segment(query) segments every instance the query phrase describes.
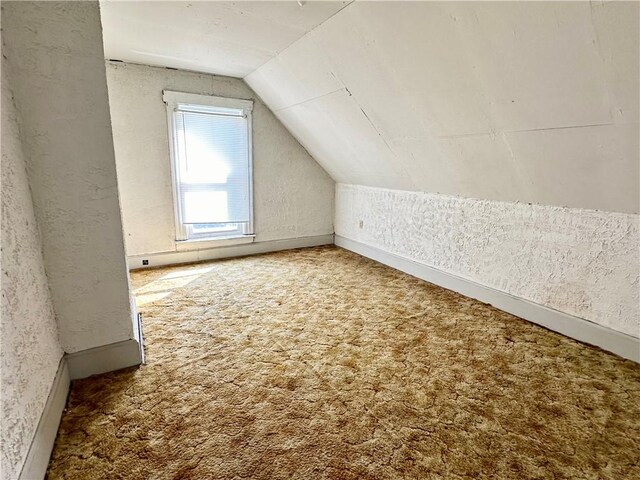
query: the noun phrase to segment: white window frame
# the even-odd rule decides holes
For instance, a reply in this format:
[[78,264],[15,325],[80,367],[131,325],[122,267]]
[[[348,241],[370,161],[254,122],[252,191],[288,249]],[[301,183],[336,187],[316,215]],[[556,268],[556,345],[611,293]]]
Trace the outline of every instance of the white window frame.
[[[166,104],[169,136],[174,213],[176,237],[176,243],[181,244],[190,242],[217,241],[228,244],[230,240],[238,240],[238,243],[245,243],[254,239],[253,186],[252,122],[253,101],[248,100],[163,90],[163,100]],[[210,234],[204,233],[198,234],[193,232],[193,227],[184,223],[182,217],[182,212],[178,166],[177,144],[175,136],[175,113],[179,105],[186,105],[241,109],[247,119],[249,178],[249,221],[247,225],[241,226],[235,230],[222,233]]]

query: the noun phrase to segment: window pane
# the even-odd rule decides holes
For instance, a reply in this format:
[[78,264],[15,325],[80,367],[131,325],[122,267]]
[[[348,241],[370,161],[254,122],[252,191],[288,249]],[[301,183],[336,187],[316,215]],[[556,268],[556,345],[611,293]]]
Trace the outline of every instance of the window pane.
[[183,195],[184,223],[190,224],[197,223],[214,223],[203,219],[212,218],[216,218],[215,222],[229,222],[228,194],[224,191],[186,191]]
[[178,173],[182,199],[182,214],[184,223],[248,222],[250,215],[249,208],[250,189],[249,178],[248,134],[247,118],[242,117],[183,112],[175,112],[178,157]]

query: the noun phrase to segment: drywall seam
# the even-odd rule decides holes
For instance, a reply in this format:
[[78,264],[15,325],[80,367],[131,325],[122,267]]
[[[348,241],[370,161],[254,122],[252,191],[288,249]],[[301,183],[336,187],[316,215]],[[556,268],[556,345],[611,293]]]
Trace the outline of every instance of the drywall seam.
[[[258,242],[247,244],[178,252],[168,252],[136,255],[128,257],[129,265],[131,270],[186,263],[244,256],[293,249],[333,244],[333,234],[322,235]],[[142,261],[147,261],[146,266]]]
[[411,177],[401,161],[400,160],[396,152],[389,143],[387,139],[382,133],[380,129],[376,126],[374,122],[359,103],[355,96],[353,96],[349,90],[345,87],[346,90],[349,94],[349,96],[363,115],[368,123],[369,123],[375,132],[382,141],[393,158],[395,163],[400,170],[401,175],[408,179],[411,179]]
[[472,133],[467,133],[451,135],[441,135],[435,136],[435,138],[444,139],[458,139],[475,137],[490,136],[495,136],[497,132],[493,131],[486,131],[482,132]]
[[556,130],[575,129],[592,127],[607,126],[614,125],[614,122],[608,122],[606,123],[583,124],[563,126],[555,127],[542,128],[519,130],[504,130],[504,133],[520,133],[527,132],[550,131]]
[[143,362],[143,355],[141,343],[134,339],[127,340],[64,355],[69,368],[69,373],[71,380],[89,377],[89,376],[122,369],[139,365]]
[[337,235],[335,239],[336,245],[374,260],[426,281],[492,305],[497,308],[582,342],[594,345],[628,359],[640,363],[640,339],[627,335],[580,318],[526,300],[416,262],[410,259]]
[[292,45],[293,45],[299,41],[304,37],[308,35],[319,27],[324,23],[332,18],[341,12],[350,5],[356,1],[352,0],[345,5],[340,9],[314,27],[303,35],[299,37],[286,47],[277,52],[270,58],[261,64],[253,70],[245,75],[243,79],[269,62],[288,49]]
[[[500,133],[504,134],[509,133],[516,133],[533,132],[546,131],[570,129],[586,128],[590,127],[609,126],[616,124],[613,122],[608,122],[606,123],[584,124],[571,125],[555,127],[541,128],[518,130],[504,130]],[[450,139],[474,137],[488,135],[496,136],[497,132],[495,131],[485,131],[487,132],[470,133],[466,134],[444,135],[435,136],[435,138]]]
[[339,184],[336,188],[336,234],[492,288],[635,337],[640,337],[640,219],[638,215],[471,199],[434,194]]
[[49,460],[53,448],[61,418],[65,407],[70,386],[70,379],[69,369],[65,357],[62,357],[43,410],[18,480],[32,480],[45,478]]
[[505,132],[501,132],[500,137],[507,150],[508,154],[509,161],[513,164],[513,167],[518,176],[521,180],[521,187],[523,191],[525,191],[527,196],[530,197],[533,184],[532,180],[523,167],[522,163],[518,161],[518,160],[512,147],[508,140]]
[[300,102],[280,108],[272,110],[275,113],[289,109],[298,106],[303,105],[307,103],[336,93],[343,90],[349,93],[348,89],[345,87],[341,87],[325,94],[306,99]]
[[[593,7],[594,9],[593,1],[589,1],[589,15],[590,25],[592,32],[594,40],[594,46],[596,50],[598,56],[602,64],[603,70],[604,71],[606,67],[605,57],[602,53],[598,31],[595,24],[593,16]],[[612,110],[613,106],[611,90],[607,78],[604,78],[605,91],[607,98],[607,103],[610,107],[609,112],[611,120],[611,123],[613,123],[614,118]]]

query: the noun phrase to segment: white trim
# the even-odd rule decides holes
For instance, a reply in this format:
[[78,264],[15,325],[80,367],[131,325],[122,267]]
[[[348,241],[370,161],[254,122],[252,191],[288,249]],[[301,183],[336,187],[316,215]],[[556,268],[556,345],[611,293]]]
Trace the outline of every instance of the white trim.
[[68,364],[70,377],[73,380],[134,366],[140,365],[143,360],[143,355],[141,345],[135,338],[127,340],[72,353],[66,354],[66,360]]
[[[277,240],[257,242],[241,245],[223,246],[215,248],[209,248],[186,251],[163,252],[150,254],[134,255],[128,257],[128,263],[131,270],[155,267],[175,264],[179,264],[218,259],[251,255],[272,252],[291,249],[333,244],[333,234]],[[142,260],[148,260],[150,265],[142,266]]]
[[248,138],[249,176],[249,219],[248,230],[243,231],[244,234],[255,234],[254,201],[254,179],[253,142],[253,119],[252,115],[253,101],[251,104],[251,110],[247,113],[248,133]]
[[66,403],[67,398],[70,387],[70,376],[66,358],[62,356],[46,402],[18,479],[25,480],[43,479],[45,477],[51,453],[53,449],[58,429]]
[[[168,135],[173,196],[174,218],[176,237],[176,243],[183,241],[194,240],[187,237],[189,230],[183,220],[182,199],[180,192],[180,177],[177,163],[178,155],[175,133],[175,113],[180,105],[187,104],[216,107],[240,109],[247,122],[247,142],[249,197],[249,219],[242,232],[246,234],[254,234],[254,210],[253,163],[253,133],[252,122],[253,100],[241,99],[163,90],[163,100],[166,104]],[[214,239],[214,235],[208,239]]]
[[180,196],[178,193],[177,185],[179,184],[178,171],[176,163],[176,159],[178,155],[176,150],[177,144],[175,137],[175,120],[173,107],[167,104],[167,120],[168,132],[169,150],[170,166],[172,182],[172,193],[174,212],[175,235],[176,240],[182,240],[187,237],[184,225],[181,220],[181,215]]
[[189,93],[166,90],[163,90],[163,100],[166,104],[174,107],[180,104],[202,105],[215,107],[232,108],[240,109],[244,110],[245,114],[253,111],[253,101],[251,100],[216,96],[210,95]]
[[640,363],[640,339],[625,334],[572,315],[555,310],[492,288],[425,265],[404,257],[337,235],[334,240],[336,245],[359,254],[421,279],[492,305],[497,308],[582,342],[596,346],[625,358]]
[[181,251],[187,251],[196,249],[199,250],[203,249],[251,243],[253,243],[255,239],[255,235],[240,235],[231,237],[209,238],[195,239],[180,241],[176,241],[176,250]]
[[134,339],[139,343],[138,347],[140,354],[140,364],[145,363],[144,338],[142,327],[142,316],[137,310],[137,305],[134,296],[131,296],[132,312],[133,323],[134,329]]
[[46,472],[70,389],[71,380],[87,377],[94,374],[103,373],[140,364],[142,360],[141,344],[134,339],[64,355],[61,359],[46,402],[19,476],[19,480],[45,479]]

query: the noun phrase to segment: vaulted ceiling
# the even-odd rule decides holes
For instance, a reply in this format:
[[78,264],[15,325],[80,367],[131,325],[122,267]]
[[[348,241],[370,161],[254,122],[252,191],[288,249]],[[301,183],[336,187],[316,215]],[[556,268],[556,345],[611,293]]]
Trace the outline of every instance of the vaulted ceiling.
[[247,1],[231,2],[209,1],[114,1],[102,0],[100,4],[104,35],[105,58],[150,65],[177,68],[237,77],[242,77],[254,70],[348,4],[348,2],[302,2],[302,7],[295,1]]
[[[288,3],[282,16],[262,5],[244,20],[234,12],[226,21],[224,16],[246,4],[206,3],[195,19],[165,6],[173,18],[160,18],[159,7],[138,2],[135,17],[145,17],[158,31],[167,30],[171,42],[148,42],[147,47],[168,58],[160,65],[241,76],[260,95],[276,115],[337,182],[433,192],[496,200],[515,201],[638,213],[640,200],[639,119],[639,3],[627,2],[356,2],[347,4]],[[136,28],[120,40],[122,25],[133,25],[131,8],[108,2],[104,23],[106,56],[138,44],[151,35],[143,28]],[[209,50],[198,49],[202,39],[220,39],[225,54],[215,53],[215,41],[207,43]],[[264,40],[277,33],[277,24],[292,34],[271,43]],[[187,66],[178,59],[191,50],[202,56]],[[265,30],[242,34],[254,28],[263,15]],[[120,54],[122,60],[159,63]],[[182,50],[171,49],[169,43],[183,46]],[[229,69],[234,61],[243,68]]]

